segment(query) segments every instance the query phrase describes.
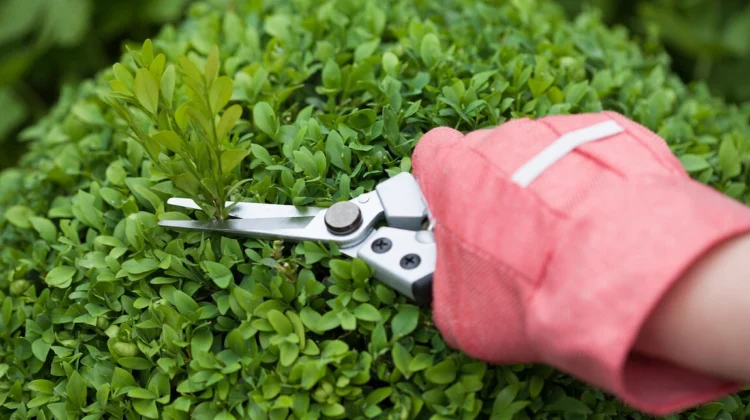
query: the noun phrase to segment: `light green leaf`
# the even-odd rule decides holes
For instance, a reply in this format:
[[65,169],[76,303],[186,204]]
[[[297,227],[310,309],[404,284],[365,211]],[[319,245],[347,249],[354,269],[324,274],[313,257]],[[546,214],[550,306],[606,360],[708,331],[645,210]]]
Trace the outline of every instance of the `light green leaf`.
[[85,381],[77,371],[73,371],[71,375],[68,379],[68,382],[66,386],[66,391],[69,401],[76,407],[80,409],[86,406],[87,392],[87,387]]
[[55,225],[48,219],[40,217],[36,217],[32,216],[29,220],[33,227],[40,235],[40,237],[49,243],[53,243],[56,242],[57,236],[57,229]]
[[115,63],[113,67],[113,72],[116,80],[123,82],[129,89],[132,89],[134,85],[134,78],[132,74],[128,71],[126,67],[119,63]]
[[740,156],[731,137],[726,137],[722,142],[719,148],[718,159],[719,157],[719,167],[722,172],[723,179],[730,179],[740,174],[742,169]]
[[175,69],[174,65],[170,64],[166,68],[164,72],[162,73],[160,83],[161,95],[163,99],[166,103],[168,107],[172,107],[172,103],[174,94],[175,84]]
[[161,131],[153,135],[152,138],[153,140],[163,147],[173,152],[179,153],[181,150],[183,141],[175,132],[166,130],[168,131]]
[[279,123],[273,110],[269,104],[265,102],[258,102],[253,109],[253,120],[256,127],[269,136],[273,138],[275,137],[279,129]]
[[[213,45],[205,62],[204,73],[206,84],[207,86],[211,86],[217,78],[219,72],[220,60],[220,53],[217,45]],[[212,107],[213,111],[217,109]]]
[[276,309],[268,311],[267,318],[269,322],[273,327],[275,331],[281,335],[285,336],[293,333],[293,328],[291,323],[285,315]]
[[406,349],[401,344],[397,342],[393,347],[391,351],[394,364],[395,364],[396,368],[408,378],[411,374],[410,365],[412,361],[412,357]]
[[333,59],[328,59],[324,67],[322,72],[322,76],[323,84],[327,89],[336,90],[340,89],[341,85],[341,71],[339,66]]
[[218,114],[218,112],[224,108],[229,101],[232,95],[233,84],[232,79],[226,76],[222,76],[215,80],[210,91],[210,101],[211,109],[214,114]]
[[220,140],[227,136],[235,126],[237,122],[241,116],[243,111],[241,105],[231,105],[223,114],[217,127],[217,135]]
[[708,168],[711,166],[708,162],[704,157],[692,154],[686,154],[679,157],[679,159],[683,165],[686,171],[690,173],[697,172]]
[[224,151],[221,156],[221,160],[222,170],[224,175],[229,174],[233,170],[249,155],[249,151],[245,150],[237,149],[233,149]]
[[141,388],[134,388],[129,391],[127,395],[132,398],[139,399],[155,399],[159,397],[151,391]]
[[442,50],[439,38],[434,33],[430,33],[425,35],[420,44],[420,54],[426,66],[430,68],[439,62],[442,56]]
[[173,298],[178,311],[184,315],[191,315],[195,313],[199,308],[198,304],[189,296],[180,290],[176,290],[173,294]]
[[205,266],[210,278],[213,280],[216,285],[223,289],[228,287],[232,282],[234,278],[232,273],[229,268],[222,264],[210,261],[204,261],[203,263]]
[[457,367],[455,361],[452,359],[446,359],[425,371],[425,378],[432,383],[440,385],[446,385],[453,382],[456,378],[457,372]]
[[381,320],[381,315],[379,311],[375,307],[368,303],[364,303],[357,306],[354,311],[354,315],[359,319],[365,321],[376,322]]
[[151,65],[154,56],[153,53],[153,47],[151,39],[146,39],[142,45],[141,54],[141,58],[143,66],[147,68]]
[[48,285],[52,287],[65,288],[69,287],[72,282],[73,277],[76,272],[75,268],[67,266],[60,266],[51,270],[46,276],[45,281]]
[[8,221],[15,226],[23,229],[27,229],[32,227],[30,219],[34,216],[33,211],[27,207],[22,205],[16,205],[7,209],[3,215],[4,219]]
[[141,68],[136,73],[134,84],[135,95],[139,102],[145,109],[153,114],[156,114],[158,107],[160,89],[159,82],[149,70]]
[[402,305],[397,313],[393,318],[391,324],[393,335],[393,339],[397,340],[413,332],[417,328],[419,317],[419,310],[416,306],[410,305]]

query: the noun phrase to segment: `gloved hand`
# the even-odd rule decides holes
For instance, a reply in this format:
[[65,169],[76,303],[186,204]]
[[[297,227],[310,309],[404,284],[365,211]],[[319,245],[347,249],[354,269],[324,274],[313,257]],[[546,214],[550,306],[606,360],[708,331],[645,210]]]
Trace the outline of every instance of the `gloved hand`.
[[618,113],[602,113],[513,120],[494,128],[464,134],[444,126],[430,131],[418,142],[413,158],[414,175],[420,183],[433,219],[438,258],[433,284],[433,318],[448,344],[476,358],[492,363],[545,363],[611,393],[637,409],[659,415],[675,412],[739,390],[740,385],[637,352],[633,346],[649,314],[692,264],[720,242],[750,230],[750,212],[746,206],[690,178],[662,138]]

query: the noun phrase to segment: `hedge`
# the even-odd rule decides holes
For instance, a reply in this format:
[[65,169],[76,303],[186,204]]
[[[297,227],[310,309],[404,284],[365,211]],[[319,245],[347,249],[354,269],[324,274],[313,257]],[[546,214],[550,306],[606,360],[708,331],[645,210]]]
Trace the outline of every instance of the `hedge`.
[[[655,39],[633,40],[623,29],[607,29],[593,12],[569,21],[557,5],[548,1],[394,0],[270,1],[228,2],[213,0],[194,4],[182,25],[166,27],[150,41],[130,47],[119,64],[78,85],[67,88],[50,114],[20,135],[30,148],[16,167],[0,174],[0,298],[0,415],[4,418],[316,419],[323,418],[463,419],[646,418],[605,393],[544,365],[490,366],[447,347],[428,313],[372,279],[370,268],[326,243],[289,243],[171,231],[156,226],[161,218],[224,217],[218,199],[325,206],[370,190],[379,181],[410,168],[410,155],[421,134],[440,124],[467,131],[526,116],[616,110],[662,134],[695,178],[747,203],[749,110],[714,99],[702,85],[686,86],[668,70],[669,60]],[[743,418],[750,394],[740,393],[675,416],[693,418]],[[206,210],[187,214],[165,205],[170,196],[188,194],[200,200]]]

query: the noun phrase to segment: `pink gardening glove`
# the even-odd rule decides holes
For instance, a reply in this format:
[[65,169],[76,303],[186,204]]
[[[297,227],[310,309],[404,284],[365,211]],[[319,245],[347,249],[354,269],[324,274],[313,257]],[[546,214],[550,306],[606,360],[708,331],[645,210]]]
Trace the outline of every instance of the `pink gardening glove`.
[[451,128],[435,128],[419,141],[413,157],[414,173],[422,188],[434,222],[438,259],[433,285],[435,322],[449,345],[490,363],[545,363],[611,393],[637,409],[659,415],[676,412],[740,390],[739,386],[636,353],[632,348],[646,317],[687,268],[720,241],[750,230],[750,211],[742,204],[690,178],[663,140],[639,124],[611,111],[602,113],[513,120],[493,129],[474,131],[465,136]]

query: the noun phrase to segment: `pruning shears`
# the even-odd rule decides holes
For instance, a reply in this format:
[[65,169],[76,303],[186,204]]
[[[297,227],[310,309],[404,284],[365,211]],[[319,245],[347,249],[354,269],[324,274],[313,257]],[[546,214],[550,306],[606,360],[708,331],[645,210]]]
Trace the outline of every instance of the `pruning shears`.
[[[403,172],[378,184],[374,191],[362,194],[351,200],[338,202],[327,208],[242,202],[228,202],[230,219],[221,221],[211,220],[165,220],[158,222],[161,227],[267,239],[279,239],[293,242],[306,241],[319,241],[337,244],[343,254],[362,259],[374,269],[375,278],[421,305],[429,305],[432,298],[432,279],[436,262],[436,248],[431,226],[428,219],[428,210],[420,188],[416,180],[411,174]],[[199,210],[199,206],[192,200],[184,198],[170,198],[167,203],[174,206]]]

